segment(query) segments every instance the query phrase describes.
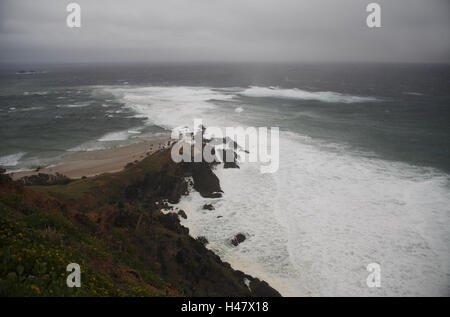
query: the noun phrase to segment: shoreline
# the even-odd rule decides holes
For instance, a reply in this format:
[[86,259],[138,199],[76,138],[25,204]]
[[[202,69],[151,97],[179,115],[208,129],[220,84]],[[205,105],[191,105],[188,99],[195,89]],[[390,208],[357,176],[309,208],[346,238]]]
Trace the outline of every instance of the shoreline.
[[[131,275],[136,283],[153,292],[163,295],[176,294],[182,296],[248,296],[264,297],[281,296],[279,292],[263,280],[233,268],[229,263],[223,262],[217,254],[205,247],[205,241],[190,235],[189,229],[181,225],[179,214],[170,213],[166,214],[162,211],[169,203],[178,203],[181,197],[188,194],[188,176],[193,179],[193,187],[204,197],[211,197],[221,191],[218,179],[211,169],[211,165],[204,162],[193,164],[179,164],[172,161],[168,144],[162,145],[161,141],[166,139],[161,137],[119,149],[123,152],[123,158],[135,158],[144,150],[148,150],[149,144],[158,144],[151,155],[142,155],[142,160],[124,169],[123,173],[109,174],[82,179],[57,186],[28,186],[13,181],[7,176],[0,179],[0,190],[13,196],[18,192],[24,192],[23,199],[13,206],[15,211],[26,219],[26,214],[30,210],[23,210],[22,206],[45,206],[45,212],[63,216],[73,224],[75,229],[101,240],[106,246],[124,254],[114,259],[124,268],[119,273],[111,267],[108,259],[105,263],[98,263],[98,255],[94,261],[89,253],[85,257],[98,273],[121,283]],[[108,160],[107,155],[113,152],[117,155],[117,149],[88,152],[90,159],[96,163],[88,162],[85,168],[93,168],[98,162]],[[73,159],[57,166],[72,166],[74,173],[81,173]],[[130,251],[142,264],[130,264],[122,259],[130,256]],[[76,158],[83,157],[87,153],[77,153]],[[217,290],[217,283],[224,287]],[[40,208],[32,213],[42,212]],[[63,232],[66,236],[72,232]]]
[[65,156],[54,164],[44,167],[34,171],[27,171],[13,172],[9,174],[14,181],[26,176],[37,175],[41,173],[53,175],[57,173],[64,175],[72,179],[78,179],[84,177],[90,177],[99,175],[105,173],[111,173],[118,172],[124,169],[127,164],[132,162],[139,161],[159,150],[165,148],[170,140],[170,134],[154,136],[139,142],[119,147],[90,151],[84,151],[74,152]]

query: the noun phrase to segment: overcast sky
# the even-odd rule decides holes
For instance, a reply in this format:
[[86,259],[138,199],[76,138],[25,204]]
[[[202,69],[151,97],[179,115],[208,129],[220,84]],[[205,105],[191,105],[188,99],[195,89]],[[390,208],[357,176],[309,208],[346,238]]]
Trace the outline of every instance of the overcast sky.
[[82,10],[82,27],[70,29],[66,25],[66,5],[73,1],[55,0],[0,0],[0,62],[143,62],[226,61],[323,62],[327,61],[412,62],[450,62],[450,0],[396,0],[376,1],[382,8],[382,28],[370,29],[366,26],[366,5],[373,1],[355,0],[78,0]]

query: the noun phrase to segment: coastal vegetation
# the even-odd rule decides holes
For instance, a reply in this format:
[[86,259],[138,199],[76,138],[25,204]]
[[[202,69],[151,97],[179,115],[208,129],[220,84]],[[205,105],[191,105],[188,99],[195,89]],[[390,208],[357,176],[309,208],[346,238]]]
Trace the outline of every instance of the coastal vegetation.
[[[120,172],[68,181],[60,175],[55,178],[43,176],[15,181],[1,171],[0,180],[0,296],[280,296],[265,282],[234,269],[205,247],[206,238],[195,239],[189,235],[189,230],[180,225],[178,213],[164,213],[160,210],[169,207],[168,202],[177,203],[182,195],[188,194],[187,177],[193,179],[195,188],[205,197],[210,197],[221,193],[220,184],[210,165],[205,163],[174,163],[170,158],[170,149],[164,149],[148,156],[141,161],[129,165]],[[66,284],[68,273],[65,267],[70,263],[78,263],[81,268],[81,287],[68,288]]]

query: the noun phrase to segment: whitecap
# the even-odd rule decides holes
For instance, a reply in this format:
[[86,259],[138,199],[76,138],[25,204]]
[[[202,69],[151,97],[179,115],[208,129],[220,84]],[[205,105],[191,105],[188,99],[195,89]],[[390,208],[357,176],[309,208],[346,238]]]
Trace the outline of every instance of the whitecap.
[[30,111],[39,110],[43,109],[43,107],[35,106],[37,107],[34,107],[24,108],[19,111],[25,112]]
[[21,152],[18,153],[7,155],[0,157],[0,166],[10,167],[15,166],[19,163],[20,159],[27,153]]
[[68,148],[67,152],[87,152],[101,150],[105,149],[107,148],[103,145],[95,142],[87,142],[85,143],[69,149]]
[[117,131],[119,132],[114,132],[105,134],[105,135],[98,139],[98,141],[102,142],[115,141],[120,141],[127,140],[129,136],[129,135],[128,131]]
[[141,134],[142,132],[138,130],[128,130],[127,132],[130,134]]
[[314,100],[322,102],[335,103],[353,103],[374,102],[382,100],[374,97],[367,97],[350,95],[329,91],[315,92],[297,89],[298,88],[286,89],[271,87],[261,87],[253,86],[240,92],[239,94],[247,97],[270,98],[305,100]]
[[417,96],[423,96],[423,95],[422,93],[414,92],[403,92],[403,94]]
[[186,86],[170,87],[151,86],[153,87],[129,88],[104,88],[102,89],[114,95],[129,108],[135,112],[137,118],[145,118],[152,123],[167,128],[171,128],[183,125],[187,122],[193,122],[195,118],[203,118],[205,113],[209,111],[213,112],[216,107],[215,101],[227,101],[236,96],[232,93],[229,93],[216,89],[205,87],[190,87]]
[[[448,175],[429,171],[406,164],[387,161],[363,155],[344,146],[325,144],[301,134],[281,132],[280,137],[280,168],[276,174],[260,174],[258,163],[242,163],[239,169],[215,169],[225,195],[220,199],[204,199],[196,191],[182,198],[178,207],[184,210],[189,218],[181,220],[193,236],[204,236],[211,242],[207,246],[235,268],[265,280],[284,295],[300,296],[391,295],[395,296],[438,295],[448,294],[450,259],[449,214],[450,199]],[[227,91],[203,87],[146,87],[142,88],[106,88],[128,107],[151,122],[168,127],[191,127],[194,118],[202,118],[207,126],[236,126],[237,122],[230,122],[226,115],[218,115],[224,108],[233,111],[234,107],[220,107],[214,100],[227,101],[246,91],[250,97],[262,96],[349,103],[381,100],[376,98],[345,95],[333,92],[311,92],[294,89],[262,88]],[[366,286],[367,265],[373,262],[381,263],[383,288],[371,289]],[[244,231],[248,236],[245,242],[236,247],[229,245],[230,236]],[[203,211],[202,207],[206,202],[215,204],[215,213]],[[244,116],[232,116],[240,120]]]
[[88,106],[91,104],[88,102],[83,102],[85,103],[70,104],[58,106],[58,107],[69,108],[79,108]]

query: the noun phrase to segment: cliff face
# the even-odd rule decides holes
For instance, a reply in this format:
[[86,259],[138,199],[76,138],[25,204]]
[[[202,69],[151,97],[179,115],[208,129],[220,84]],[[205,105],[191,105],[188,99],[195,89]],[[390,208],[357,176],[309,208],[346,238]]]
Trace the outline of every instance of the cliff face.
[[[202,243],[189,236],[188,228],[181,226],[177,214],[164,214],[160,211],[168,202],[177,202],[187,191],[186,176],[194,178],[194,187],[206,197],[220,193],[220,185],[209,165],[202,163],[193,164],[175,163],[170,159],[170,150],[162,150],[135,164],[131,164],[122,172],[77,180],[64,184],[45,186],[27,186],[11,181],[5,174],[0,177],[0,233],[1,239],[0,296],[42,295],[129,296],[279,296],[278,292],[264,282],[233,269],[212,252],[206,249]],[[73,262],[80,264],[82,271],[82,287],[69,289],[66,285],[66,265]]]

